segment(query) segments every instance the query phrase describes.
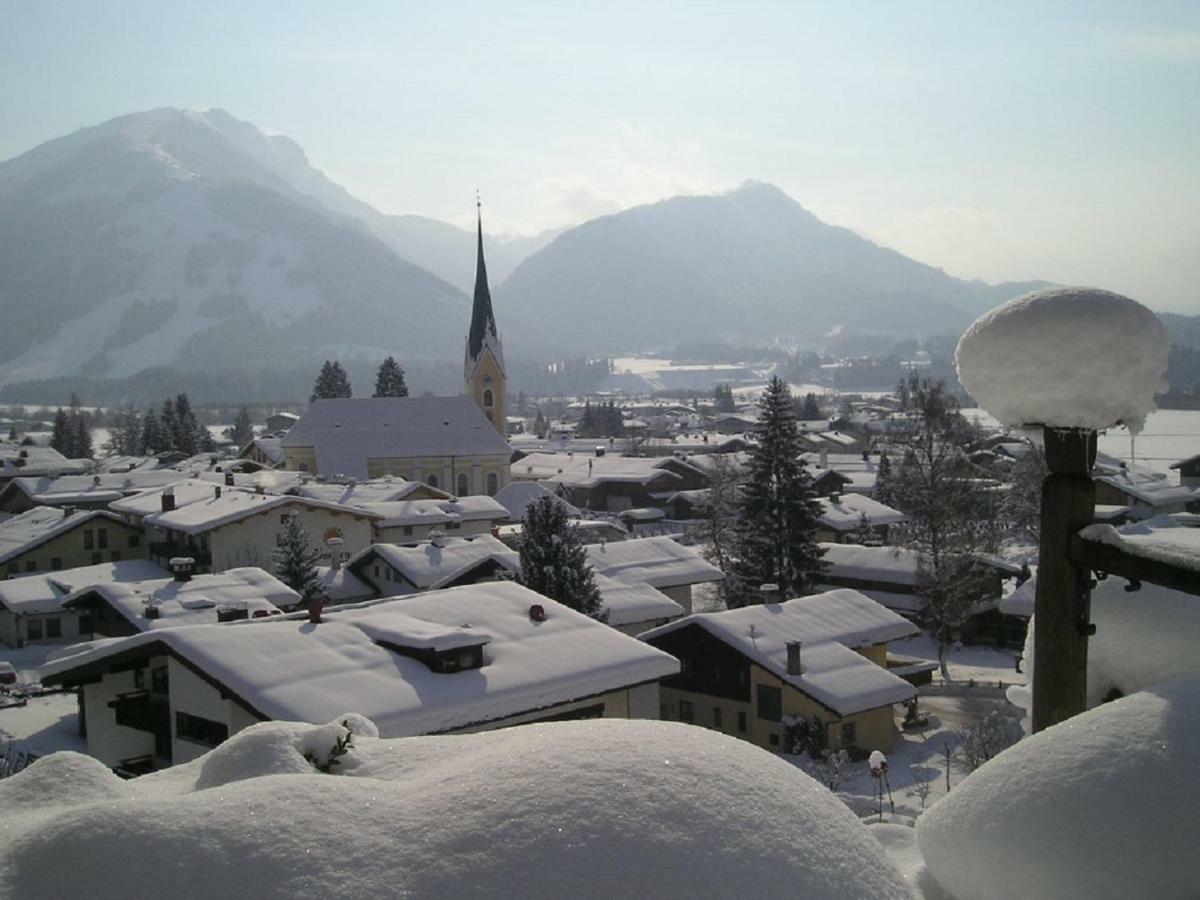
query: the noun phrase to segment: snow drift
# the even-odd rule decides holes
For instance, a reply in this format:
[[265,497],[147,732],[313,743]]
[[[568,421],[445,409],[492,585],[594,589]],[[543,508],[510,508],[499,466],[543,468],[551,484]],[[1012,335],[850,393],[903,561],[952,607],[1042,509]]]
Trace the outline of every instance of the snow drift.
[[[1144,583],[1137,591],[1127,592],[1125,579],[1109,577],[1092,590],[1091,619],[1097,631],[1088,641],[1087,703],[1092,708],[1114,692],[1127,695],[1171,679],[1187,676],[1200,677],[1200,655],[1195,650],[1200,644],[1200,598],[1151,583]],[[1028,684],[1009,688],[1008,700],[1028,712],[1032,710],[1032,684],[1034,669],[1034,635],[1037,621],[1035,616],[1030,620],[1022,662],[1022,670],[1027,673]],[[1031,598],[1036,587],[1036,576],[1020,588]],[[1028,715],[1023,723],[1028,731]]]
[[1182,679],[1103,705],[1029,737],[980,768],[917,820],[917,839],[926,864],[940,885],[960,900],[1008,900],[1012,898],[1179,898],[1200,896],[1200,859],[1195,852],[1200,786],[1195,767],[1200,755],[1200,679]]
[[1010,428],[1033,424],[1100,429],[1123,422],[1133,434],[1141,430],[1147,414],[1155,409],[1153,395],[1167,388],[1163,380],[1167,368],[1169,341],[1165,327],[1149,309],[1121,295],[1097,289],[1075,287],[1035,291],[1001,305],[978,319],[960,339],[955,356],[960,382],[984,409]]
[[0,783],[6,839],[0,847],[0,896],[11,897],[261,897],[592,897],[675,896],[704,897],[907,898],[903,879],[867,829],[824,787],[766,751],[710,731],[678,724],[619,720],[532,725],[475,735],[380,740],[366,721],[349,719],[354,747],[323,775],[305,756],[330,763],[325,745],[347,732],[339,723],[319,727],[271,721],[246,729],[200,759],[132,782],[121,782],[88,756],[57,754]]

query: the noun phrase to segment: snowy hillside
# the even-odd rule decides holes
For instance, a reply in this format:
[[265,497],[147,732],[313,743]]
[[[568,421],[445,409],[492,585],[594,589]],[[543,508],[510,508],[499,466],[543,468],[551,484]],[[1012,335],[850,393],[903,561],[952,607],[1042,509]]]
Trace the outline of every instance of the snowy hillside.
[[286,138],[271,137],[219,110],[201,113],[162,109],[115,119],[47,143],[0,165],[0,314],[7,325],[0,334],[0,380],[9,381],[78,373],[119,376],[153,365],[176,364],[184,368],[281,364],[335,353],[378,357],[398,351],[433,360],[458,355],[469,308],[462,293],[433,275],[400,258],[349,214],[365,207],[309,166],[300,148]]

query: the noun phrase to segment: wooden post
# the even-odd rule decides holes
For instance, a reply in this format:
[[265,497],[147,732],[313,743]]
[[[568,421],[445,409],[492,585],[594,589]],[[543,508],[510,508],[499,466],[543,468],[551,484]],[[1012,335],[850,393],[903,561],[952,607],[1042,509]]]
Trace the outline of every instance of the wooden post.
[[1091,475],[1096,453],[1096,431],[1084,429],[1044,427],[1045,456],[1050,473],[1042,485],[1040,551],[1036,590],[1032,725],[1035,733],[1084,711],[1086,707],[1087,642],[1090,629],[1090,570],[1070,560],[1071,537],[1094,521],[1095,489]]

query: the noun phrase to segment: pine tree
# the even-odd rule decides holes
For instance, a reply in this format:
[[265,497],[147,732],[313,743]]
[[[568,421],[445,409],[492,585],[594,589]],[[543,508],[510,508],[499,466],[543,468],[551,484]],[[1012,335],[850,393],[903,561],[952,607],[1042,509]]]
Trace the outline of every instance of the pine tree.
[[83,415],[79,415],[74,420],[71,427],[72,432],[71,457],[77,459],[91,459],[94,454],[93,442],[90,428],[86,419]]
[[10,427],[10,429],[7,438],[8,441],[13,442],[17,442],[19,439],[19,435],[17,426],[14,422]]
[[315,401],[319,399],[348,398],[352,396],[351,385],[347,374],[339,362],[326,360],[323,365],[316,381],[310,401]]
[[164,401],[159,419],[159,434],[160,452],[183,450],[176,443],[178,432],[175,407],[172,401],[169,399]]
[[392,356],[388,356],[383,362],[378,370],[373,397],[377,398],[390,397],[407,397],[409,393],[405,381],[404,369],[400,366]]
[[894,506],[894,500],[892,486],[892,472],[889,458],[885,449],[881,454],[877,468],[875,485],[872,495],[873,499],[887,506]]
[[598,432],[592,407],[589,399],[585,404],[584,410],[578,428],[578,432],[581,437],[594,437]]
[[186,393],[181,393],[176,396],[174,407],[173,440],[176,449],[190,456],[203,451],[207,436],[207,429],[201,435],[201,429]]
[[810,392],[804,397],[799,416],[800,421],[814,421],[823,419],[820,407],[815,394]]
[[534,434],[540,439],[544,439],[548,428],[545,416],[540,408],[538,408],[534,425]]
[[290,515],[284,527],[283,541],[274,552],[275,574],[284,583],[301,595],[301,600],[306,603],[319,592],[320,582],[316,567],[320,557],[320,551],[312,547],[308,536],[296,515]]
[[[775,583],[784,599],[809,591],[821,569],[821,551],[815,539],[821,510],[811,486],[811,479],[803,463],[801,443],[788,386],[776,376],[772,378],[758,404],[759,416],[751,431],[755,444],[750,454],[739,504],[741,518],[734,571],[749,590],[765,583]],[[746,602],[750,596],[745,594],[734,601]]]
[[150,407],[142,418],[141,430],[139,444],[139,452],[143,455],[157,455],[167,449],[163,428],[159,418],[154,409]]
[[64,456],[71,457],[70,451],[75,437],[70,433],[70,421],[67,413],[60,406],[56,411],[54,418],[50,446]]
[[731,386],[727,384],[717,384],[714,388],[714,392],[715,408],[718,413],[731,413],[736,411],[736,406]]
[[522,585],[593,618],[606,621],[607,613],[603,613],[599,591],[583,545],[576,531],[568,522],[566,508],[553,497],[542,497],[527,506],[523,524],[523,536],[519,551]]
[[231,436],[232,441],[239,449],[245,447],[254,437],[253,425],[251,415],[247,406],[243,404],[239,409],[234,421]]

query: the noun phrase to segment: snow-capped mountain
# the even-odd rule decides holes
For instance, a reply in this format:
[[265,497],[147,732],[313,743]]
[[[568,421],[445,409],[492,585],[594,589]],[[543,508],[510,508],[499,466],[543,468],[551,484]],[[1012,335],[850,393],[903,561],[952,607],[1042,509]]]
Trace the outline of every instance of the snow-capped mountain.
[[592,220],[573,228],[521,263],[497,292],[498,305],[541,325],[541,333],[570,349],[586,352],[621,352],[691,340],[712,341],[726,336],[757,342],[778,338],[814,339],[836,327],[901,336],[960,331],[984,309],[1045,283],[988,285],[964,281],[871,242],[849,230],[824,223],[774,186],[748,181],[737,189],[720,195],[679,197]]
[[[117,118],[46,143],[0,166],[0,381],[14,381],[80,373],[118,377],[158,364],[192,369],[305,364],[308,358],[403,353],[413,358],[442,359],[458,356],[470,309],[462,291],[398,255],[375,234],[368,219],[387,219],[312,169],[299,147],[287,137],[271,136],[219,109],[203,113],[161,109]],[[474,262],[469,238],[462,249],[467,268]]]

